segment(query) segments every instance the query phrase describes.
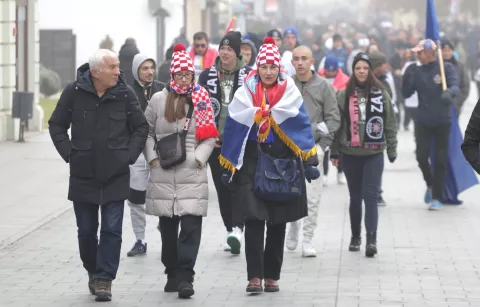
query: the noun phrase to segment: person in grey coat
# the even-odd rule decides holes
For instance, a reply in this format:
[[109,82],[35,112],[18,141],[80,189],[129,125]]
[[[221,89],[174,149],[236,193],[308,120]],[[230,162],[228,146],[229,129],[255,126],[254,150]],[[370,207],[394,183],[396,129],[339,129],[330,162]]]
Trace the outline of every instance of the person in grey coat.
[[[317,155],[319,161],[323,161],[325,151],[327,151],[333,142],[334,135],[340,126],[340,116],[337,102],[334,90],[327,80],[321,77],[311,70],[314,61],[310,48],[304,46],[299,46],[293,51],[292,62],[297,73],[292,77],[303,98],[312,127],[312,131],[317,145]],[[317,226],[318,214],[318,210],[323,184],[322,179],[307,183],[307,192],[308,216],[304,219],[303,232],[302,255],[305,257],[316,257],[316,252],[312,240]],[[286,246],[289,250],[295,250],[298,244],[299,231],[301,224],[301,220],[290,223],[289,230],[287,235]],[[318,167],[323,175],[323,166],[321,162]]]
[[[193,286],[194,268],[200,244],[202,228],[202,218],[207,215],[208,201],[208,193],[207,162],[213,150],[218,134],[214,121],[213,108],[207,91],[194,81],[195,71],[192,60],[185,50],[184,45],[175,46],[172,60],[171,71],[172,80],[166,89],[155,94],[150,101],[145,113],[149,126],[149,134],[145,148],[144,154],[151,167],[146,196],[146,206],[147,214],[159,217],[159,227],[162,239],[162,254],[161,259],[167,275],[167,283],[164,288],[164,292],[178,292],[179,298],[188,298],[194,294]],[[186,153],[186,160],[164,170],[156,149],[163,151],[161,140],[174,133],[182,133],[186,130],[184,153]],[[192,119],[188,120],[187,114],[191,114]],[[177,233],[181,224],[180,234]]]

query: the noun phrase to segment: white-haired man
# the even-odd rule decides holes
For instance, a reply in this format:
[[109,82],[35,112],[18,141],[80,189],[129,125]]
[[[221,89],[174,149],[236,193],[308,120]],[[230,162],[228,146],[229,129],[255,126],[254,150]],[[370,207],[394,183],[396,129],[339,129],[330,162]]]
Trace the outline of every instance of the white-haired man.
[[[111,301],[111,285],[116,276],[119,264],[122,236],[124,202],[129,196],[129,181],[130,177],[129,166],[135,162],[143,150],[148,132],[148,125],[133,89],[126,84],[125,78],[119,68],[119,61],[116,55],[109,50],[101,49],[92,55],[88,62],[78,68],[76,80],[66,86],[49,121],[49,129],[52,140],[59,154],[70,166],[70,177],[68,199],[72,201],[77,222],[80,257],[89,277],[88,285],[91,294],[96,294],[96,301]],[[99,213],[101,207],[101,219],[100,242],[97,237]],[[67,132],[71,127],[71,139]]]

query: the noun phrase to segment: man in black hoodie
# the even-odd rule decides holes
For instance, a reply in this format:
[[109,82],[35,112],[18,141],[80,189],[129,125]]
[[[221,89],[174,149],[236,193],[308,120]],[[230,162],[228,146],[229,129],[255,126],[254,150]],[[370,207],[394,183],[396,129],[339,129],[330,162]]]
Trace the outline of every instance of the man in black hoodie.
[[[147,244],[145,240],[146,215],[145,210],[145,198],[149,175],[149,167],[142,153],[135,163],[130,166],[130,194],[127,203],[130,208],[132,227],[136,237],[136,241],[133,247],[126,255],[130,257],[147,254]],[[154,80],[156,68],[155,60],[143,54],[139,53],[133,59],[132,69],[134,80],[133,88],[138,98],[143,113],[147,107],[149,101],[154,94],[162,90],[165,86],[161,82]]]

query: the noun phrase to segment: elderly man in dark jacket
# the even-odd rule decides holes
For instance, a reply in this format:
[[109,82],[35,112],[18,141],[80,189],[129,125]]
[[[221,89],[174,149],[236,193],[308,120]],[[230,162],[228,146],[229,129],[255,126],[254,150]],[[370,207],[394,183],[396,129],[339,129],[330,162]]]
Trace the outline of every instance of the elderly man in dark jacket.
[[[66,86],[49,121],[49,131],[54,144],[59,154],[70,166],[70,181],[68,197],[73,203],[77,223],[80,257],[89,276],[89,291],[96,296],[96,301],[111,301],[111,282],[115,279],[119,264],[122,236],[124,201],[129,197],[130,165],[134,163],[142,152],[146,142],[148,131],[148,125],[133,89],[126,84],[125,79],[119,68],[119,61],[116,55],[109,50],[101,49],[91,56],[88,63],[81,66],[77,72],[77,80]],[[100,242],[97,237],[99,210],[101,206],[101,219]],[[71,127],[71,139],[67,132]]]
[[[430,38],[420,42],[412,51],[417,53],[418,58],[422,66],[414,67],[414,71],[410,74],[403,85],[403,98],[409,98],[416,92],[418,96],[418,106],[415,118],[416,157],[427,187],[424,199],[425,203],[429,204],[429,210],[437,210],[441,209],[445,200],[444,190],[446,185],[449,141],[451,124],[452,124],[451,111],[454,100],[459,93],[458,75],[453,65],[448,62],[444,63],[447,90],[443,91],[440,65],[437,59],[437,45]],[[435,139],[433,170],[430,166],[429,160],[432,140]]]

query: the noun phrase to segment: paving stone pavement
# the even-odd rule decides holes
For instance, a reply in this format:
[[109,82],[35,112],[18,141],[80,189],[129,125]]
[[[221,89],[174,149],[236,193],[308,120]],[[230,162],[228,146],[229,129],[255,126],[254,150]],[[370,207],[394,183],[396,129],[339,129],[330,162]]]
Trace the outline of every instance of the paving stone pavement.
[[[50,140],[48,133],[41,134],[28,132],[25,136],[26,143],[10,142],[0,143],[0,189],[1,193],[0,210],[0,256],[2,253],[1,248],[5,247],[51,220],[71,207],[66,198],[68,186],[68,168],[66,163],[60,158]],[[44,198],[48,195],[48,199]]]
[[[254,295],[246,295],[245,290],[247,282],[244,251],[237,257],[221,250],[225,234],[212,184],[209,214],[203,224],[202,242],[196,267],[195,288],[196,293],[192,299],[180,301],[175,294],[162,293],[166,279],[160,259],[161,241],[156,226],[157,218],[148,217],[147,226],[148,256],[138,258],[127,258],[126,253],[135,243],[127,207],[125,211],[123,248],[119,272],[113,286],[113,303],[95,303],[87,288],[87,276],[81,264],[77,250],[76,229],[73,211],[69,210],[21,239],[0,249],[0,306],[44,306],[55,307],[103,305],[132,307],[137,306],[230,306],[335,306],[348,307],[403,306],[407,307],[426,306],[480,306],[480,208],[476,207],[480,186],[474,187],[460,196],[466,202],[461,206],[447,206],[439,212],[429,212],[423,201],[424,184],[415,160],[412,133],[401,131],[399,137],[399,157],[393,165],[387,162],[384,177],[384,196],[389,206],[379,208],[380,216],[378,237],[379,255],[374,259],[365,259],[363,246],[360,253],[347,252],[350,235],[348,212],[348,192],[346,186],[335,183],[335,170],[329,173],[329,186],[324,189],[314,244],[319,255],[315,258],[303,259],[300,250],[285,253],[279,293]],[[66,195],[66,175],[59,170],[52,170],[46,165],[52,179],[51,190],[34,195],[35,201],[42,204]],[[470,101],[465,110],[466,116],[462,117],[463,127],[475,103]],[[31,210],[36,210],[34,202],[20,209],[27,214]]]

